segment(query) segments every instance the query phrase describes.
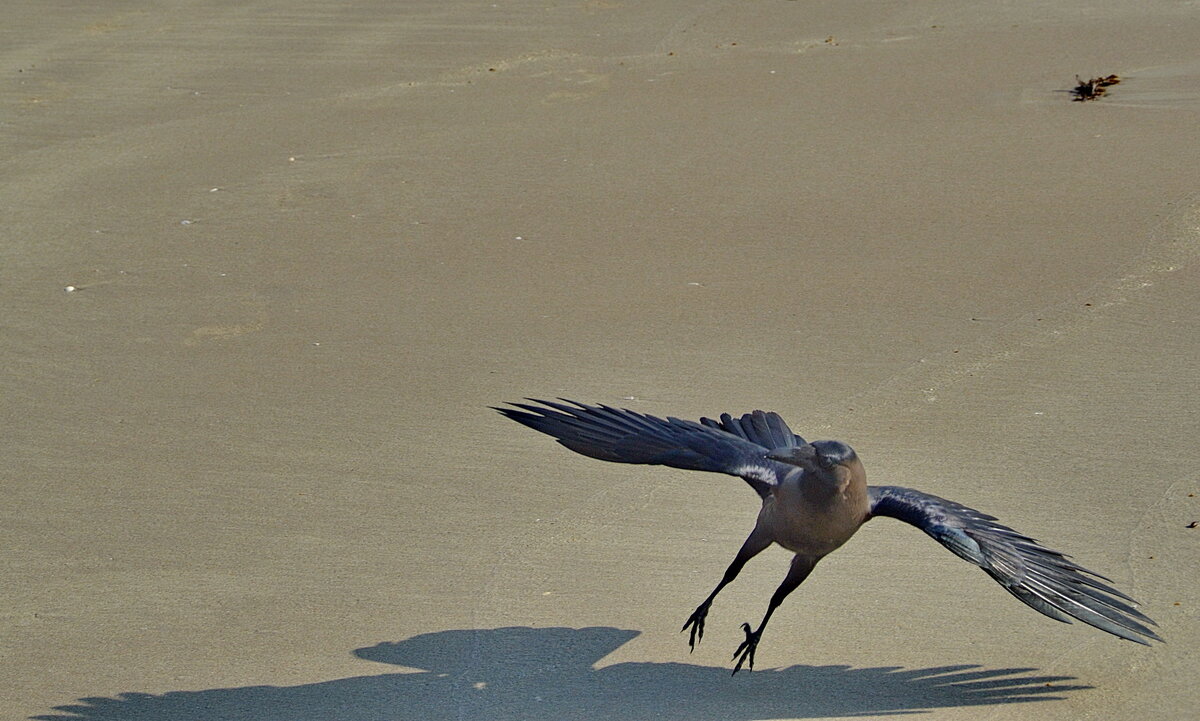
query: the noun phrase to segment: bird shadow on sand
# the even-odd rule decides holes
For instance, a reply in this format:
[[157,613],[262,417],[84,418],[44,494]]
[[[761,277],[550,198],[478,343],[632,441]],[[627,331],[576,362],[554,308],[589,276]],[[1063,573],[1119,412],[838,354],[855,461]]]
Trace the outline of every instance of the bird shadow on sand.
[[986,669],[974,664],[912,669],[898,667],[798,666],[760,670],[731,677],[729,668],[676,663],[624,662],[597,668],[593,665],[639,633],[610,627],[566,628],[509,628],[443,631],[358,649],[353,654],[364,660],[406,667],[407,671],[346,678],[291,687],[257,686],[150,694],[129,692],[112,697],[88,697],[31,718],[43,721],[394,721],[438,721],[461,718],[554,720],[587,719],[685,719],[694,720],[779,719],[922,713],[933,709],[1060,700],[1089,686],[1069,684],[1073,677],[1037,675],[1032,668]]

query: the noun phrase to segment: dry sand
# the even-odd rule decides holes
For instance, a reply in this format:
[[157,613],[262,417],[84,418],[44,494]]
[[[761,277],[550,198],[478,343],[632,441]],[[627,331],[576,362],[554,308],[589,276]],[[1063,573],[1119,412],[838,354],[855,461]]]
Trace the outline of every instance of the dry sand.
[[[0,28],[1,454],[0,712],[4,718],[204,720],[615,719],[791,719],[919,711],[928,719],[1187,719],[1199,706],[1198,519],[1200,305],[1200,17],[1189,4],[1155,1],[1020,3],[680,0],[64,3],[11,0]],[[1103,573],[1142,602],[1168,642],[1148,649],[1039,616],[912,528],[879,520],[830,558],[774,618],[752,674],[727,675],[742,620],[758,619],[787,562],[781,551],[758,558],[714,606],[705,642],[690,656],[678,626],[714,584],[753,520],[757,499],[737,479],[605,464],[575,456],[486,409],[521,396],[566,396],[684,417],[769,407],[808,436],[842,438],[859,448],[874,482],[914,486],[985,509]],[[1099,102],[1069,102],[1074,74],[1125,77]]]

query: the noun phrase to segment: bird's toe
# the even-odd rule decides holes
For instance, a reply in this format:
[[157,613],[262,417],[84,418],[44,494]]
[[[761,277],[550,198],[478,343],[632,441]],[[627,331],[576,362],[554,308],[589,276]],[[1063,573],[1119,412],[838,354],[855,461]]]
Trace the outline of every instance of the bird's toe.
[[753,671],[755,651],[761,635],[761,631],[753,631],[748,623],[743,623],[742,628],[747,638],[741,643],[735,651],[733,657],[736,661],[736,664],[731,675],[736,673],[745,665],[749,671]]
[[694,650],[695,646],[702,640],[705,621],[708,610],[708,605],[700,605],[691,615],[687,620],[681,629],[681,633],[690,629],[689,642],[690,649]]

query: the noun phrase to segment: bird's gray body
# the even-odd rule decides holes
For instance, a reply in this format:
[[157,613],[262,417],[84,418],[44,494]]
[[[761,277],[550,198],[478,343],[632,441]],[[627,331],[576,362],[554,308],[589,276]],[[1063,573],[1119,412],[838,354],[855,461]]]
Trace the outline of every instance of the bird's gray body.
[[833,484],[824,483],[813,474],[796,468],[783,477],[775,489],[764,500],[758,517],[757,526],[766,530],[773,542],[794,553],[820,558],[841,546],[851,537],[869,516],[869,503],[865,475],[846,472],[843,483]]
[[675,418],[663,419],[622,409],[569,402],[533,401],[542,405],[514,404],[515,408],[497,408],[504,416],[554,437],[563,445],[583,455],[614,462],[650,464],[724,473],[743,478],[763,500],[756,524],[715,589],[685,623],[692,647],[701,640],[709,606],[722,588],[734,579],[748,560],[775,542],[795,554],[785,579],[773,595],[757,630],[743,623],[746,639],[735,653],[735,673],[746,662],[752,669],[755,649],[770,616],[788,594],[799,586],[820,560],[846,542],[867,521],[876,516],[888,516],[915,525],[964,560],[978,566],[1021,602],[1058,621],[1079,620],[1116,636],[1142,644],[1161,639],[1150,627],[1154,622],[1132,606],[1131,598],[1103,582],[1109,580],[1074,563],[1066,556],[996,522],[996,518],[956,503],[908,488],[867,485],[865,469],[854,450],[840,441],[808,441],[792,432],[778,414],[755,411],[737,418],[723,413],[718,420],[703,417],[699,423]]

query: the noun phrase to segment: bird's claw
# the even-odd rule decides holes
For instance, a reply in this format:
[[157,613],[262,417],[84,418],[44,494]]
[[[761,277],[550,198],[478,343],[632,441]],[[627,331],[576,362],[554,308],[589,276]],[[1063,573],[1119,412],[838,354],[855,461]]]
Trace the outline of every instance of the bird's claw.
[[752,671],[754,664],[754,656],[757,645],[761,636],[761,629],[758,631],[753,631],[748,623],[743,623],[742,628],[746,635],[746,639],[742,642],[734,653],[733,657],[737,662],[731,675],[735,674],[742,668],[743,664],[747,665],[748,670]]
[[691,629],[689,640],[690,651],[694,651],[695,646],[702,640],[705,621],[709,608],[709,604],[700,604],[687,620],[681,629],[681,632]]

